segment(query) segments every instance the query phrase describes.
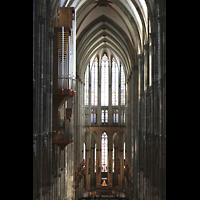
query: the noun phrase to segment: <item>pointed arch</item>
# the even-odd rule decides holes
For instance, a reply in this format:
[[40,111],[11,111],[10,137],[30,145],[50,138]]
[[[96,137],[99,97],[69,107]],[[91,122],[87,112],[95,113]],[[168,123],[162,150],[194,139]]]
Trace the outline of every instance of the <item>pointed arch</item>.
[[109,102],[109,60],[108,56],[104,53],[101,60],[101,106],[108,106]]
[[112,57],[112,106],[118,106],[119,99],[118,98],[119,80],[119,74],[118,65],[116,61],[115,57]]
[[104,131],[101,136],[101,172],[108,172],[108,134]]
[[117,169],[118,153],[118,134],[119,133],[115,132],[113,134],[113,152],[112,156],[113,160],[113,174],[114,172],[113,177],[113,185],[116,186],[118,185],[118,180]]
[[97,106],[98,104],[98,58],[96,57],[91,67],[91,105]]

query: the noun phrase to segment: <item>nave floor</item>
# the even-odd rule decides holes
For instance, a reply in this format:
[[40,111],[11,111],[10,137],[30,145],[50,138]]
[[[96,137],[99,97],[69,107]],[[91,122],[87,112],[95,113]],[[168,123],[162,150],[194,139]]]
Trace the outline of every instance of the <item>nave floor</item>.
[[113,189],[99,189],[89,192],[85,192],[80,200],[85,200],[94,199],[98,200],[102,199],[106,200],[105,199],[109,200],[113,199],[111,200],[119,200],[119,199],[123,200],[127,200],[127,198],[126,198],[124,193]]

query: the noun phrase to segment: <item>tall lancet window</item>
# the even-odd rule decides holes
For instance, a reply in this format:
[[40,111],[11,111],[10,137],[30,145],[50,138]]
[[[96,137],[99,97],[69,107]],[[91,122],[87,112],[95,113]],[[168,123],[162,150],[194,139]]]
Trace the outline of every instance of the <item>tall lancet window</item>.
[[88,106],[89,100],[89,68],[88,64],[86,69],[85,76],[85,85],[84,100],[84,105],[87,106]]
[[109,91],[108,89],[109,85],[108,87],[109,81],[109,68],[108,64],[109,62],[108,57],[104,54],[101,61],[101,106],[108,106],[109,100]]
[[113,160],[113,173],[114,171],[114,159],[115,161],[114,157],[115,158],[114,154],[115,156],[114,147],[114,142],[113,144],[113,150],[112,154]]
[[107,132],[103,132],[102,134],[101,141],[101,169],[102,167],[101,171],[103,172],[107,172],[108,170],[108,137],[106,133]]
[[96,57],[94,62],[92,66],[91,73],[91,105],[92,105],[96,106],[98,103],[98,58]]
[[119,80],[118,73],[118,69],[117,64],[114,57],[113,56],[112,63],[112,106],[118,106],[118,87],[119,83],[118,78]]
[[121,105],[125,105],[125,75],[124,70],[122,65],[121,67]]
[[95,161],[94,166],[95,164],[94,172],[96,172],[96,142],[95,144],[95,149],[94,154],[95,152],[95,159],[94,157]]

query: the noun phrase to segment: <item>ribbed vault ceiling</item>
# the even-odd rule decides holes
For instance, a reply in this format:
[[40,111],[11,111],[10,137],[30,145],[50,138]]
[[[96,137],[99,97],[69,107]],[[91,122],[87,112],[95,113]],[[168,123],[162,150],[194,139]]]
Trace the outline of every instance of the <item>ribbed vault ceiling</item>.
[[76,44],[77,72],[82,79],[87,64],[96,56],[101,57],[105,52],[109,57],[114,56],[119,64],[120,61],[126,69],[128,75],[131,71],[132,66],[136,65],[137,63],[136,55],[141,51],[148,38],[147,29],[148,31],[148,16],[151,12],[151,5],[149,1],[141,0],[80,0],[69,0],[63,2],[63,6],[71,6],[76,8],[76,31],[77,37]]

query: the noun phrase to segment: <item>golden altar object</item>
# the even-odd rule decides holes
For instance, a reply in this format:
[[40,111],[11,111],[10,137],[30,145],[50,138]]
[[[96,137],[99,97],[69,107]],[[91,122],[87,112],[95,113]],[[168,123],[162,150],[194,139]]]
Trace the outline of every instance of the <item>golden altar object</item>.
[[105,179],[102,184],[102,186],[107,186]]

